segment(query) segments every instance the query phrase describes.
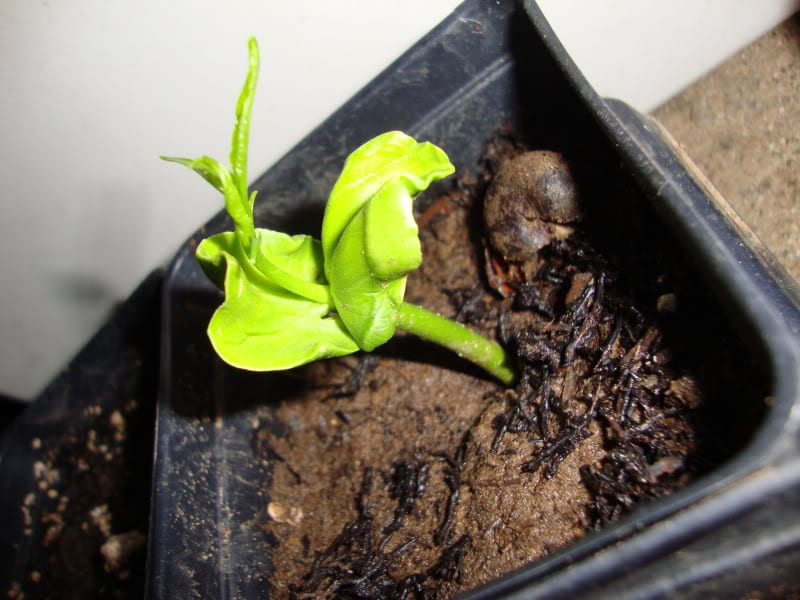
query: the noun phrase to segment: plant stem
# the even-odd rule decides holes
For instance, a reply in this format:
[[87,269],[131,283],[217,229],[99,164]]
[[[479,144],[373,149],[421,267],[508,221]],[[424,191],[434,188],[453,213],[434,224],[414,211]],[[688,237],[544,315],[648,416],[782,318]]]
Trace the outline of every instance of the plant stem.
[[506,385],[513,385],[517,379],[517,374],[509,364],[508,355],[500,345],[474,332],[462,325],[423,308],[403,302],[398,313],[397,320],[399,328],[449,349],[487,371]]

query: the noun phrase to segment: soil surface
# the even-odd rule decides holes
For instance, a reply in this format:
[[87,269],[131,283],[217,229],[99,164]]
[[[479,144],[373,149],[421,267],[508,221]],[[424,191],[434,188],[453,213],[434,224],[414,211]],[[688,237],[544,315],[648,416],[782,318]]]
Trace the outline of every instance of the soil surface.
[[152,445],[152,414],[132,399],[119,409],[109,410],[99,405],[86,406],[80,418],[69,424],[61,434],[44,440],[32,438],[31,445],[41,458],[32,465],[36,486],[25,497],[21,508],[27,547],[19,550],[30,559],[24,580],[12,582],[5,595],[10,599],[53,598],[134,598],[143,596],[147,539],[150,465],[148,459]]
[[[315,383],[308,393],[281,402],[275,420],[256,429],[257,450],[276,465],[265,495],[269,497],[267,531],[275,536],[273,588],[274,598],[448,598],[542,558],[650,500],[680,489],[740,448],[763,409],[759,384],[736,381],[736,373],[748,373],[715,315],[708,318],[708,300],[655,249],[647,259],[639,251],[618,261],[585,218],[558,230],[534,257],[514,263],[490,247],[481,220],[487,187],[500,165],[524,150],[502,135],[488,149],[482,174],[461,176],[451,191],[429,202],[418,215],[425,259],[422,267],[409,278],[406,300],[435,310],[503,343],[515,355],[521,376],[518,386],[505,389],[468,364],[416,338],[401,334],[376,352],[312,365],[300,371]],[[733,408],[748,405],[746,427],[736,429],[725,418],[708,416],[720,396]],[[639,223],[624,244],[662,243]]]

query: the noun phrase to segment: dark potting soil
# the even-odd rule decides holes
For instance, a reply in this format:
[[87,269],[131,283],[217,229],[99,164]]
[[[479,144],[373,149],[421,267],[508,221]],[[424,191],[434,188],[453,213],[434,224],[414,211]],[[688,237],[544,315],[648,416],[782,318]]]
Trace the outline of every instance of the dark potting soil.
[[25,547],[17,550],[28,559],[24,577],[11,583],[5,594],[10,599],[56,598],[61,599],[105,598],[110,599],[141,598],[144,592],[150,477],[153,436],[152,406],[144,407],[132,399],[120,407],[110,410],[100,405],[88,405],[79,418],[70,419],[61,433],[51,435],[46,439],[33,438],[30,445],[40,458],[32,466],[35,485],[26,495],[20,507],[24,528]]
[[[314,383],[304,394],[281,401],[274,421],[255,423],[256,449],[276,464],[264,490],[270,520],[263,525],[276,541],[271,578],[274,598],[446,598],[500,576],[555,551],[641,505],[679,489],[721,463],[743,446],[761,416],[767,391],[749,363],[747,352],[732,340],[702,289],[678,264],[663,231],[635,205],[612,214],[583,205],[599,199],[580,197],[583,219],[555,229],[536,255],[513,264],[488,244],[481,220],[487,188],[500,165],[523,150],[514,140],[500,135],[487,150],[484,171],[477,176],[462,173],[452,190],[427,203],[418,215],[425,259],[422,267],[409,278],[407,300],[449,316],[503,343],[515,356],[522,377],[514,388],[503,388],[469,365],[416,338],[401,334],[377,352],[307,366],[299,374]],[[615,206],[626,205],[626,191],[621,188]]]

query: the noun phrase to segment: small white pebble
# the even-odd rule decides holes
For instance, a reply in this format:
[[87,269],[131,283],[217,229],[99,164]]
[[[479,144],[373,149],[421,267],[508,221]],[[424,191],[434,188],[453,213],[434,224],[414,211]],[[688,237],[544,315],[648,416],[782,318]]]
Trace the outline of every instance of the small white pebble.
[[270,517],[276,522],[289,524],[296,527],[302,521],[304,514],[302,508],[296,506],[286,507],[285,505],[275,502],[270,502],[268,505],[267,510]]

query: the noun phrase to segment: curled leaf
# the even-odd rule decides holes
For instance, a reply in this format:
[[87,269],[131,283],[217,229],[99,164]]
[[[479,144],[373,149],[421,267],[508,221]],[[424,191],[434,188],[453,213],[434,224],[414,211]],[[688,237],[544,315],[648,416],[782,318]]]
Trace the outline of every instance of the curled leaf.
[[326,261],[330,258],[340,237],[349,223],[366,202],[375,195],[382,186],[391,181],[401,181],[412,196],[427,188],[432,181],[448,176],[455,170],[443,150],[428,142],[420,143],[410,136],[400,131],[391,131],[379,135],[365,143],[349,155],[328,199],[322,226],[322,243]]
[[331,290],[336,310],[349,331],[362,350],[370,351],[388,341],[393,335],[396,328],[395,315],[403,301],[405,291],[406,277],[402,276],[389,280],[382,280],[374,276],[368,263],[364,247],[365,241],[365,211],[361,210],[350,223],[342,236],[330,262],[331,268],[329,273]]
[[376,279],[387,281],[403,276],[419,267],[422,261],[422,249],[418,234],[419,230],[413,214],[413,198],[402,181],[392,180],[384,185],[364,206],[364,225],[365,257],[371,273]]
[[418,230],[413,214],[413,198],[432,182],[453,172],[453,168],[443,151],[428,142],[420,143],[402,132],[390,132],[372,139],[350,155],[328,201],[322,228],[322,246],[325,259],[325,270],[337,312],[360,347],[369,351],[389,340],[394,334],[397,324],[396,316],[404,297],[407,274],[419,266],[422,259]]

